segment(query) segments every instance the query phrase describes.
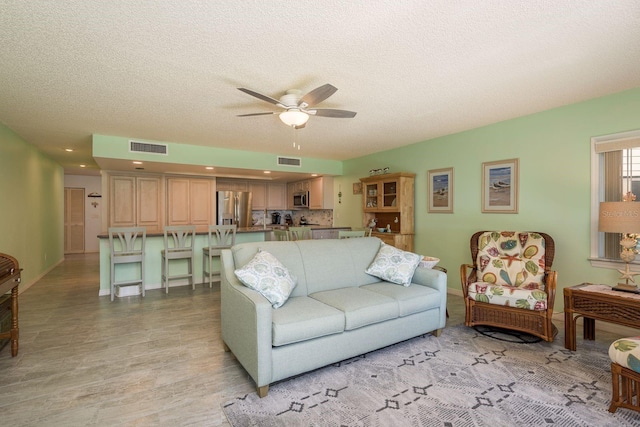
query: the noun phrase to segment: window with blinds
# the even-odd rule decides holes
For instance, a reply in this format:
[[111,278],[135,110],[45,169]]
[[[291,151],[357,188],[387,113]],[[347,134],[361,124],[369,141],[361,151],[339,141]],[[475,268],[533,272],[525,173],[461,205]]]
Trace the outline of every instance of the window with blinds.
[[[629,192],[636,196],[634,203],[640,203],[640,131],[625,133],[596,138],[592,138],[592,258],[601,258],[613,260],[619,260],[621,235],[617,233],[597,233],[598,210],[599,202],[606,201],[622,201]],[[595,233],[593,226],[595,222]]]

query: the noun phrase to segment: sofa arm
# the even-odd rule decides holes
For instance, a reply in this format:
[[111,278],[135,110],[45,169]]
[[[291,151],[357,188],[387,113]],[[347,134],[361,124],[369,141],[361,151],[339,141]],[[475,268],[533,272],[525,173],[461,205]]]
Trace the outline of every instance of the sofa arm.
[[413,276],[412,283],[430,287],[443,293],[446,294],[447,290],[447,274],[441,271],[433,269],[421,267],[417,267],[415,271]]
[[440,320],[439,329],[444,328],[446,321],[446,316],[447,308],[446,304],[447,300],[447,275],[445,272],[433,269],[422,267],[417,267],[413,275],[412,283],[415,284],[429,287],[439,292],[441,296],[440,305]]
[[235,267],[231,251],[227,249],[221,252],[221,316],[222,338],[224,342],[255,382],[258,388],[267,385],[271,382],[272,374],[272,307],[268,300],[257,292],[243,285],[234,274]]

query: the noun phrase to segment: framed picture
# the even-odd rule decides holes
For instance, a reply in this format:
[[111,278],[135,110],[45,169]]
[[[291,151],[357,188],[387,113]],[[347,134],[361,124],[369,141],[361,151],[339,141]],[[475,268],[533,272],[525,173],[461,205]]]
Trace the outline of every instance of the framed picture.
[[453,196],[454,172],[453,168],[443,168],[445,169],[428,170],[428,204],[427,211],[430,213],[453,213]]
[[353,195],[362,194],[362,182],[355,182],[357,183],[353,183]]
[[501,161],[487,162],[482,164],[482,213],[518,213],[518,188],[519,184],[518,173],[519,159],[510,159]]

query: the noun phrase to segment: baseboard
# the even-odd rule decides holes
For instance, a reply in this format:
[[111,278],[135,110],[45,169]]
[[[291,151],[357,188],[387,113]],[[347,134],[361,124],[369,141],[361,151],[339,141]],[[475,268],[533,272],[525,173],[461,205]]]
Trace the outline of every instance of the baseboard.
[[20,294],[25,291],[51,271],[63,262],[64,262],[64,258],[62,258],[45,270],[39,275],[34,278],[28,282],[21,282],[19,288],[19,294]]

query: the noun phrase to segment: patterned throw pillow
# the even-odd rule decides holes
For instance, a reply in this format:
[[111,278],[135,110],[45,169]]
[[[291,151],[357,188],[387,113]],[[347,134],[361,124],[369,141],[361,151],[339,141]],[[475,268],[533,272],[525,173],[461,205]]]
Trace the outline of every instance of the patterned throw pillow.
[[273,308],[278,308],[284,304],[295,287],[297,283],[297,278],[290,273],[273,255],[268,252],[260,250],[253,259],[240,269],[235,270],[235,274],[244,285],[260,293],[271,303]]
[[374,276],[386,281],[407,286],[411,285],[411,280],[416,269],[421,260],[422,256],[414,253],[403,251],[392,246],[382,243],[380,248],[375,258],[371,264],[365,271],[366,273]]

